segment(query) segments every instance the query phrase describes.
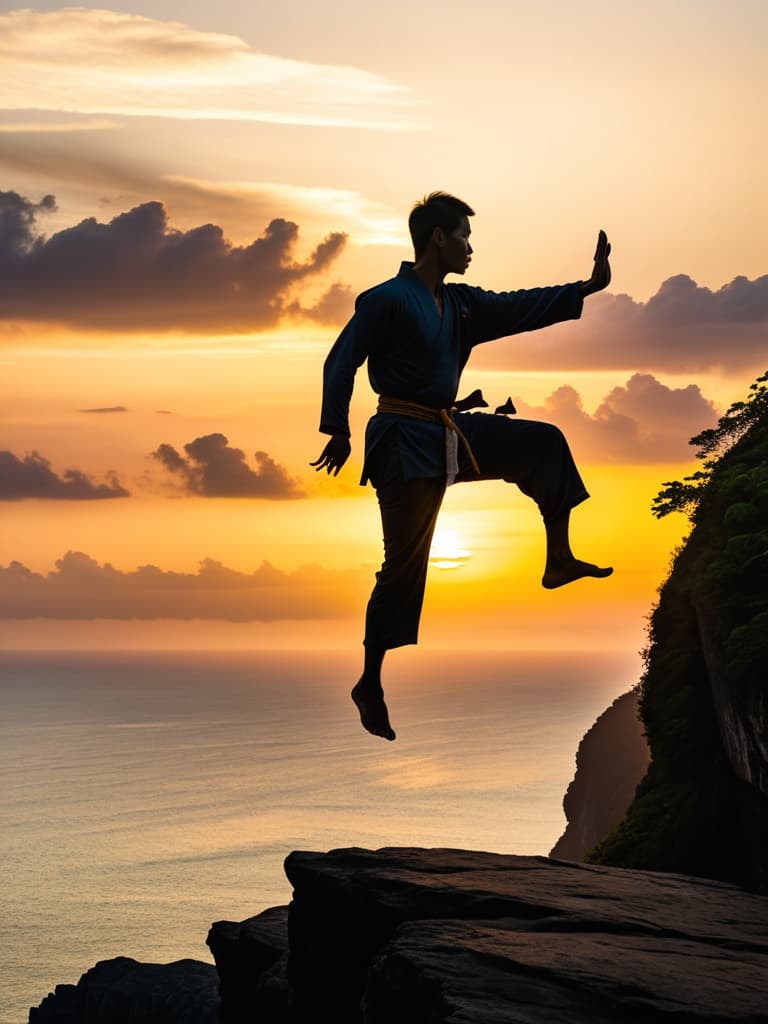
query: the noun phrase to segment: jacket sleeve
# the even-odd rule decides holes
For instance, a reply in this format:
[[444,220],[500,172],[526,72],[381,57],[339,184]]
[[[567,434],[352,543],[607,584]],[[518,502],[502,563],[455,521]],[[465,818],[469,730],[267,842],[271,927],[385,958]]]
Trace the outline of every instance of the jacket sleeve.
[[494,292],[467,286],[467,296],[470,307],[471,346],[520,333],[539,329],[566,320],[580,318],[583,306],[583,298],[580,293],[581,281],[570,284],[505,292]]
[[339,335],[324,363],[323,376],[323,396],[319,430],[323,433],[350,435],[348,416],[356,372],[371,352],[375,351],[383,334],[388,311],[384,298],[371,291],[358,296],[354,315]]

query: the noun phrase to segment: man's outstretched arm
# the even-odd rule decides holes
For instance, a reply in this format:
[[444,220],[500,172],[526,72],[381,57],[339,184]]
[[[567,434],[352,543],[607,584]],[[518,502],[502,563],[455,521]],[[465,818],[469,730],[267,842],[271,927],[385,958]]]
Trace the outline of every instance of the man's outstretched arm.
[[470,306],[471,336],[470,346],[549,326],[565,320],[580,318],[585,297],[606,287],[611,280],[611,270],[608,258],[611,250],[605,231],[600,230],[598,237],[592,273],[589,279],[573,282],[569,284],[496,293],[469,286],[453,286],[464,290]]
[[581,282],[580,289],[581,296],[585,297],[607,287],[611,280],[611,270],[609,260],[611,249],[605,230],[599,231],[594,261],[593,272],[589,279]]

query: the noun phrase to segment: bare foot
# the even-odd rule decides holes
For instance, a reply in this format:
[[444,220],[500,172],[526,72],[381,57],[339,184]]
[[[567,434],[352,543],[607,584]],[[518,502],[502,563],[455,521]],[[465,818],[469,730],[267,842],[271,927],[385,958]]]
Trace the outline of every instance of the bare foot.
[[570,559],[546,569],[542,581],[542,586],[547,589],[554,589],[585,577],[606,578],[613,573],[613,567],[601,567],[575,558]]
[[351,691],[352,698],[359,711],[362,725],[369,732],[374,735],[379,736],[391,741],[395,740],[396,735],[389,722],[387,706],[384,700],[383,690],[379,687],[366,685],[362,678]]

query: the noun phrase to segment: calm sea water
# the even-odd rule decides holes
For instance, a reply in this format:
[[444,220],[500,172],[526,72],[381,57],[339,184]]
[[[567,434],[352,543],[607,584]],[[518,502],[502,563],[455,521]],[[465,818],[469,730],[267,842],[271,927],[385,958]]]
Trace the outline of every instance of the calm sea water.
[[638,660],[614,654],[432,653],[413,648],[392,654],[385,667],[387,695],[398,738],[392,745],[363,733],[347,695],[359,662],[341,653],[85,653],[0,655],[0,848],[4,873],[0,894],[0,1024],[18,1024],[57,983],[73,982],[97,960],[122,955],[159,963],[188,956],[209,961],[205,938],[212,920],[239,920],[291,898],[281,863],[290,850],[405,845],[460,847],[526,854],[546,854],[565,826],[561,805],[581,736],[612,699],[636,682]]

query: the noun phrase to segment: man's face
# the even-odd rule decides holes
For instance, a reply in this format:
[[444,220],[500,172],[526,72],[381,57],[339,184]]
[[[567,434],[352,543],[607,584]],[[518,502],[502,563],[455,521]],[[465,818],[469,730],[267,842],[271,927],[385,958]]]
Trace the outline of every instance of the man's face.
[[473,250],[469,240],[471,232],[468,217],[463,217],[459,225],[449,234],[442,234],[442,244],[440,248],[441,258],[446,271],[460,274],[464,274],[471,260]]

